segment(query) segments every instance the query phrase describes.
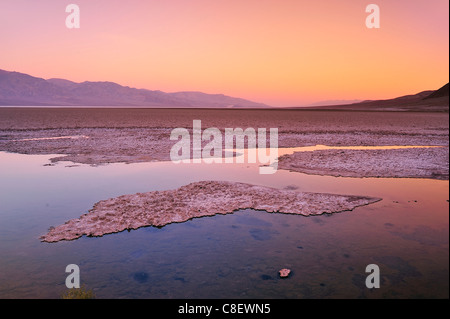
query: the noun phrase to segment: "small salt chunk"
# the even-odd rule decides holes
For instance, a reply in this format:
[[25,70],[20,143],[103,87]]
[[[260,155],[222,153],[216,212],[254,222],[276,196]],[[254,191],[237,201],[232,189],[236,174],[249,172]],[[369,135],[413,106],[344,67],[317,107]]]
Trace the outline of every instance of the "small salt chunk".
[[289,275],[291,271],[292,270],[288,269],[284,268],[285,269],[281,269],[279,272],[280,277],[283,278],[287,278]]

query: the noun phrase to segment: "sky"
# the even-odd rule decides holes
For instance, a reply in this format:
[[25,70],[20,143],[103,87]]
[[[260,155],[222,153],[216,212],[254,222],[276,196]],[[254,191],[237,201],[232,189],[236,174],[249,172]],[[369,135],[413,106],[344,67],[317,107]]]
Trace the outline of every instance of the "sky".
[[[90,81],[111,81],[127,86],[167,92],[188,91],[201,91],[207,93],[220,93],[277,106],[297,106],[325,100],[384,99],[439,88],[449,81],[449,0],[168,0],[13,0],[0,0],[0,69],[20,72],[43,78],[63,78],[77,82]],[[66,5],[77,4],[80,10],[80,28],[69,29],[66,25]],[[366,7],[375,3],[380,9],[380,28],[366,28]]]

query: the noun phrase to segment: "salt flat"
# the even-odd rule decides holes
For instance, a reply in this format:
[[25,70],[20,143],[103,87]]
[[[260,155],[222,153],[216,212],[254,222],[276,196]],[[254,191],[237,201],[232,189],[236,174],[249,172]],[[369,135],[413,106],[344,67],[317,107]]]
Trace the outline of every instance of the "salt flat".
[[[93,165],[122,162],[128,163],[170,160],[170,150],[175,142],[170,140],[170,132],[177,127],[191,129],[193,120],[201,120],[203,127],[216,127],[223,132],[225,128],[278,128],[279,148],[321,145],[337,146],[412,145],[449,146],[449,128],[448,113],[408,112],[328,111],[312,110],[275,110],[271,109],[257,110],[166,109],[70,108],[0,108],[0,150],[25,154],[64,154],[64,156],[52,158],[55,163],[62,160]],[[434,160],[445,162],[445,157]],[[59,137],[81,137],[86,138],[56,138]]]
[[[170,140],[170,133],[175,128],[192,128],[192,120],[202,120],[203,127],[215,127],[223,132],[227,128],[278,128],[279,148],[317,145],[342,146],[378,146],[382,145],[441,146],[436,148],[415,148],[396,150],[356,150],[346,149],[299,152],[279,158],[280,169],[320,175],[360,177],[417,177],[448,180],[448,135],[449,129],[448,114],[440,113],[296,110],[232,110],[174,109],[18,108],[0,108],[0,150],[26,154],[64,154],[51,158],[52,162],[66,161],[94,165],[113,163],[132,163],[170,160],[170,151],[175,141]],[[89,214],[52,229],[41,239],[48,241],[71,240],[85,235],[94,236],[147,226],[161,226],[174,222],[181,222],[195,217],[229,213],[242,208],[307,215],[350,210],[358,206],[373,203],[373,198],[354,198],[343,195],[317,194],[302,194],[292,199],[292,194],[254,186],[219,182],[201,182],[165,192],[128,195],[98,202]]]

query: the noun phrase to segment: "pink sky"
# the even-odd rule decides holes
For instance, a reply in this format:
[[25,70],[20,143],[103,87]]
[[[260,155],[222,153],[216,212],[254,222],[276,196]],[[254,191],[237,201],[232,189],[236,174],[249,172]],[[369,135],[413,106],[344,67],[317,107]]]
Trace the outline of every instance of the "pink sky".
[[[169,92],[182,91],[198,91],[236,96],[278,106],[300,105],[322,100],[351,99],[384,99],[431,89],[436,89],[448,82],[449,54],[449,0],[375,0],[371,2],[358,0],[307,1],[297,0],[177,0],[153,1],[131,0],[126,1],[108,0],[35,0],[0,1],[0,69],[21,72],[44,78],[63,78],[78,82],[85,81],[111,81],[128,86]],[[71,3],[79,5],[81,12],[81,28],[69,30],[65,25],[65,6]],[[365,27],[366,5],[376,3],[381,9],[381,29],[369,29]]]

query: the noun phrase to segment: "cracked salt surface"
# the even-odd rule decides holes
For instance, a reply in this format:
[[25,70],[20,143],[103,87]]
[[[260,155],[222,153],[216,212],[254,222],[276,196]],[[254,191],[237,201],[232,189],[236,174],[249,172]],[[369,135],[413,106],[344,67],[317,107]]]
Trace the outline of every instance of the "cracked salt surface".
[[311,148],[297,148],[278,156],[278,168],[308,174],[351,177],[424,178],[448,180],[449,176],[449,148],[442,146],[367,146],[333,147],[319,145]]

